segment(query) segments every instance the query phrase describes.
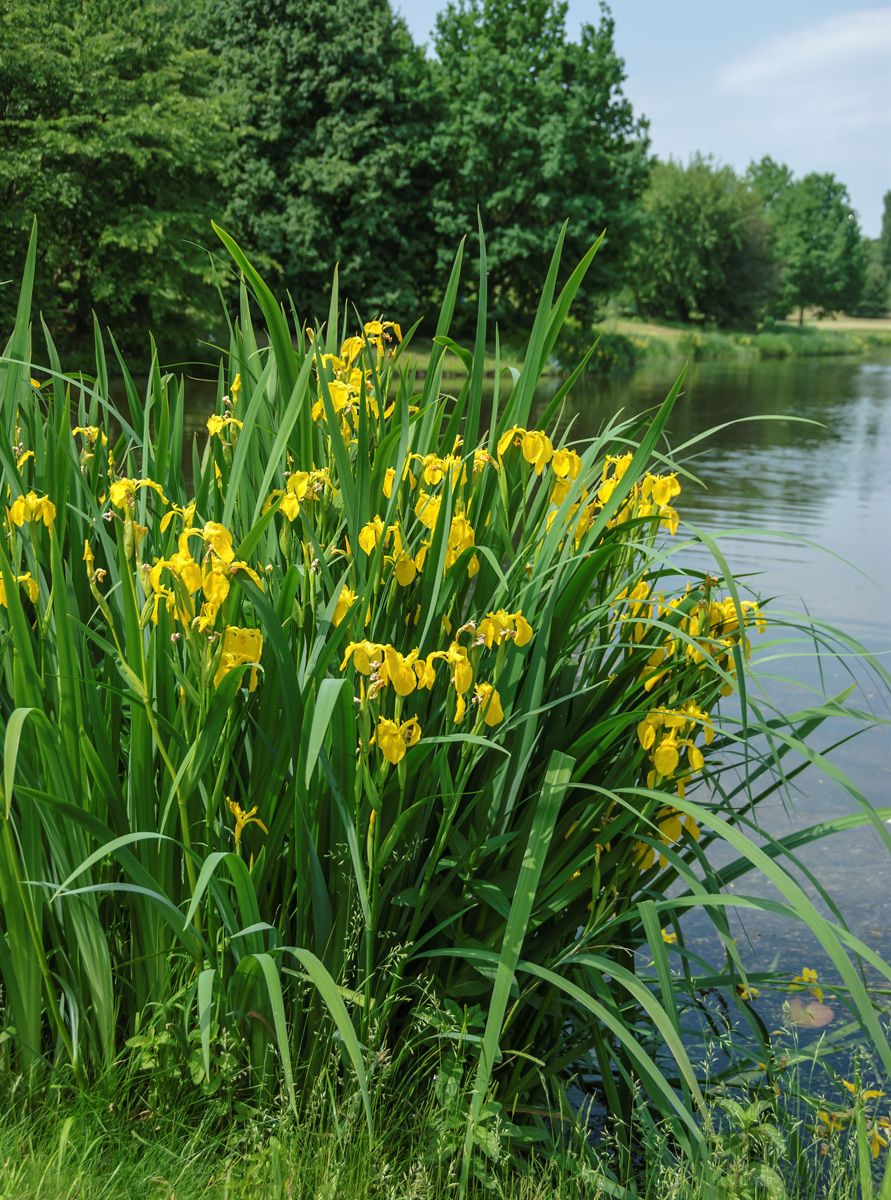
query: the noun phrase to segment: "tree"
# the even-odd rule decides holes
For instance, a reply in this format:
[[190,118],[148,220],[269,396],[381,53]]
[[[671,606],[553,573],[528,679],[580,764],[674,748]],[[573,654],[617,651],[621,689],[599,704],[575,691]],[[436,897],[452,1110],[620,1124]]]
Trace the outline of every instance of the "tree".
[[880,260],[891,281],[891,191],[887,191],[883,199],[883,210],[881,230],[879,238]]
[[861,315],[876,316],[885,316],[891,308],[891,191],[887,191],[883,198],[883,212],[880,234],[877,240],[867,242],[865,248],[865,268],[862,299],[859,311]]
[[630,271],[631,284],[640,312],[681,321],[706,318],[725,325],[753,323],[770,296],[775,273],[768,243],[769,232],[758,195],[728,166],[721,167],[698,155],[686,166],[674,161],[656,164],[642,202],[643,220],[641,235],[636,244]]
[[577,44],[568,39],[565,24],[567,5],[561,0],[452,0],[436,19],[436,84],[444,115],[436,139],[441,172],[433,203],[443,268],[459,237],[475,232],[479,207],[486,235],[492,310],[503,322],[528,321],[562,223],[569,219],[568,260],[579,257],[605,228],[610,240],[591,274],[594,286],[602,291],[617,284],[635,221],[635,205],[647,179],[647,131],[622,93],[625,67],[614,48],[614,22],[604,8],[598,25],[584,24]]
[[864,265],[860,229],[846,187],[831,174],[811,173],[803,178],[788,183],[768,206],[767,211],[773,230],[774,248],[781,269],[776,312],[781,317],[798,308],[800,323],[807,307],[828,311],[852,309],[858,302],[863,284]]
[[863,239],[864,272],[862,291],[856,310],[857,315],[867,317],[882,317],[887,314],[889,307],[889,274],[882,257],[882,243],[880,239]]
[[759,199],[765,211],[769,212],[785,193],[794,180],[793,172],[787,165],[778,163],[769,156],[764,156],[759,162],[751,164],[746,172],[745,179]]
[[[208,51],[188,45],[181,31],[181,7],[172,0],[144,0],[124,6],[109,0],[6,0],[0,54],[0,279],[16,278],[33,216],[38,216],[40,258],[36,299],[59,340],[77,342],[91,335],[93,307],[125,342],[144,339],[147,327],[160,332],[164,347],[188,340],[196,331],[207,334],[213,304],[208,255],[193,243],[210,241],[209,219],[222,213],[220,166],[228,139],[225,97],[212,95],[214,67]],[[8,327],[16,300],[13,287],[0,287],[0,320]]]
[[386,0],[369,0],[360,6],[348,0],[210,0],[208,28],[219,55],[225,79],[241,79],[239,144],[230,168],[228,223],[234,236],[279,285],[291,289],[299,312],[306,318],[326,316],[332,273],[339,262],[342,290],[367,314],[383,310],[404,319],[413,316],[432,281],[433,237],[429,214],[429,193],[432,181],[429,142],[433,116],[427,60]]

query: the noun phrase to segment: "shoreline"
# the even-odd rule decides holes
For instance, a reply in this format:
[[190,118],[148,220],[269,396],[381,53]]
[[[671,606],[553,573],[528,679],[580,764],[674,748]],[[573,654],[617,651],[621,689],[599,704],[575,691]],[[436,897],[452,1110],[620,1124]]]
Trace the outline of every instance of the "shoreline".
[[[695,361],[757,361],[790,358],[859,356],[878,349],[891,349],[891,319],[843,318],[805,321],[804,325],[780,321],[774,327],[757,331],[706,329],[693,324],[677,325],[627,318],[608,318],[593,327],[587,338],[577,326],[563,344],[564,361],[552,361],[546,374],[564,378],[583,356],[591,342],[599,335],[600,340],[588,368],[588,374],[623,374],[656,360]],[[403,361],[414,368],[420,380],[426,373],[420,365],[426,359],[428,347],[423,339],[406,350]],[[447,351],[443,361],[443,380],[459,380],[467,377],[459,357]],[[501,368],[521,367],[522,359],[508,351],[502,357]],[[489,381],[495,376],[495,360],[487,354],[483,375]]]
[[707,329],[694,325],[672,325],[611,317],[598,326],[614,357],[630,359],[631,366],[657,358],[754,361],[785,358],[858,356],[880,348],[891,348],[891,319],[864,319],[842,318],[834,320],[807,321],[802,325],[781,321],[771,328],[754,331]]

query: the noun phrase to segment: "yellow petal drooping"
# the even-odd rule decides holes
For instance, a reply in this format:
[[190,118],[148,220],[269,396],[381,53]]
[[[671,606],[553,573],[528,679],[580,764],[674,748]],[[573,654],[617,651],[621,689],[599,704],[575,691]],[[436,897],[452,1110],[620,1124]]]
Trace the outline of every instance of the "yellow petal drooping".
[[393,721],[385,718],[380,718],[375,735],[375,740],[383,755],[391,764],[396,765],[404,758],[407,749],[417,744],[421,737],[421,730],[417,718],[413,717],[400,725]]
[[672,739],[665,739],[658,746],[653,756],[654,765],[658,773],[664,777],[670,777],[677,768],[679,760],[678,748]]
[[483,683],[475,686],[475,695],[484,716],[485,725],[493,727],[505,719],[498,690],[488,683]]
[[232,670],[241,666],[251,664],[252,668],[249,678],[249,691],[255,691],[257,684],[257,673],[256,666],[261,660],[263,641],[262,632],[258,629],[228,626],[223,635],[220,660],[214,679],[214,686],[219,686],[223,678]]

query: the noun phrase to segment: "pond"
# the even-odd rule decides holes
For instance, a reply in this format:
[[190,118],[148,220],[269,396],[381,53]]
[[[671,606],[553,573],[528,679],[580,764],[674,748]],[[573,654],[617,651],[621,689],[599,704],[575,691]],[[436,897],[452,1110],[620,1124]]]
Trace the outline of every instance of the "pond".
[[[679,445],[707,428],[726,426],[692,449],[684,464],[704,485],[686,484],[677,505],[683,519],[717,537],[731,568],[777,610],[803,612],[842,629],[891,665],[891,355],[875,358],[693,363],[669,427],[671,444]],[[888,959],[891,955],[891,892],[886,883],[890,856],[873,829],[861,827],[817,842],[799,855],[833,896],[853,932]],[[594,433],[614,411],[643,412],[662,401],[681,365],[661,362],[620,380],[590,381],[572,395],[579,433]],[[791,806],[778,796],[759,809],[760,824],[773,836],[860,809],[857,802],[839,783],[812,767],[800,779]],[[812,938],[780,918],[747,916],[739,941],[748,967],[763,970],[775,961],[781,970],[824,965]],[[878,725],[833,752],[832,760],[867,801],[878,807],[891,805],[891,732]],[[845,667],[806,656],[765,663],[761,670],[767,697],[788,712],[814,704],[816,695],[775,677],[783,675],[817,689],[821,666],[827,695],[840,692],[851,683]],[[862,684],[849,702],[889,718],[888,699],[855,658],[847,663]],[[851,722],[831,721],[813,743],[821,747],[850,732]],[[771,895],[770,887],[749,877],[736,886],[742,894]],[[699,555],[695,565],[708,569],[710,560]],[[758,659],[758,637],[753,639],[754,660]],[[784,420],[749,419],[780,415]]]

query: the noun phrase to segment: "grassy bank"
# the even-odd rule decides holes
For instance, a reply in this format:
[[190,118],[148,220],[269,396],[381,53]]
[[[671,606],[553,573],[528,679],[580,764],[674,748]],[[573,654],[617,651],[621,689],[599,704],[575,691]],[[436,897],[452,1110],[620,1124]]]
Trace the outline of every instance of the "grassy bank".
[[662,324],[611,317],[599,327],[608,351],[604,361],[633,364],[652,359],[752,361],[796,357],[826,357],[863,354],[880,347],[891,347],[891,319],[858,322],[850,318],[837,321],[809,321],[802,325],[781,322],[773,328],[756,331],[705,330],[699,327]]
[[[568,320],[553,358],[544,366],[542,374],[554,376],[572,369],[596,337],[600,339],[586,369],[593,374],[614,374],[630,370],[648,361],[664,360],[673,362],[723,360],[751,362],[770,359],[858,356],[883,347],[891,348],[891,319],[863,319],[845,318],[806,321],[802,327],[792,323],[778,323],[774,328],[755,331],[708,330],[695,325],[674,325],[620,318],[610,318],[588,330],[576,321]],[[497,369],[521,369],[523,361],[523,350],[507,345],[497,359],[491,352],[484,357],[483,378],[493,379]],[[429,339],[415,339],[402,357],[403,364],[423,379],[433,346]],[[453,382],[467,377],[466,365],[456,352],[446,348],[441,361],[443,378]]]
[[[2,1110],[0,1137],[0,1200],[201,1200],[442,1200],[457,1193],[457,1162],[437,1150],[447,1133],[431,1108],[399,1107],[397,1121],[379,1112],[379,1133],[371,1140],[366,1134],[359,1095],[333,1115],[322,1086],[313,1111],[298,1123],[283,1110],[226,1112],[223,1106],[183,1096],[165,1107],[134,1106],[129,1089],[59,1103],[10,1101]],[[557,1163],[531,1161],[520,1174],[506,1158],[495,1158],[481,1179],[470,1180],[468,1198],[495,1197],[505,1200],[540,1200],[570,1193],[564,1186],[583,1187],[583,1170],[562,1170]]]
[[[229,1110],[224,1102],[182,1094],[163,1105],[137,1099],[136,1081],[115,1074],[89,1096],[7,1094],[0,1106],[0,1200],[245,1200],[448,1200],[459,1193],[459,1165],[453,1150],[463,1114],[439,1090],[422,1103],[393,1093],[375,1105],[377,1134],[367,1137],[359,1094],[331,1108],[329,1089],[334,1081],[323,1074],[317,1081],[312,1106],[298,1122],[283,1108]],[[664,1131],[644,1126],[637,1132],[635,1181],[627,1191],[610,1180],[608,1162],[587,1144],[581,1129],[572,1130],[559,1148],[533,1149],[518,1161],[495,1136],[468,1183],[467,1200],[784,1200],[887,1200],[890,1180],[881,1157],[874,1157],[870,1102],[859,1103],[841,1088],[823,1114],[843,1112],[845,1119],[815,1139],[807,1112],[792,1112],[778,1096],[737,1093],[715,1101],[707,1117],[712,1129],[707,1163],[696,1169],[674,1157]]]
[[[414,373],[418,379],[424,379],[436,344],[430,337],[415,337],[399,356],[402,368]],[[523,348],[505,346],[497,358],[493,352],[486,353],[483,357],[483,378],[492,381],[497,371],[508,370],[520,370],[523,365]],[[452,381],[467,378],[466,362],[451,349],[443,348],[440,364],[441,374],[444,379]],[[556,361],[544,364],[542,375],[559,375],[560,371]]]

